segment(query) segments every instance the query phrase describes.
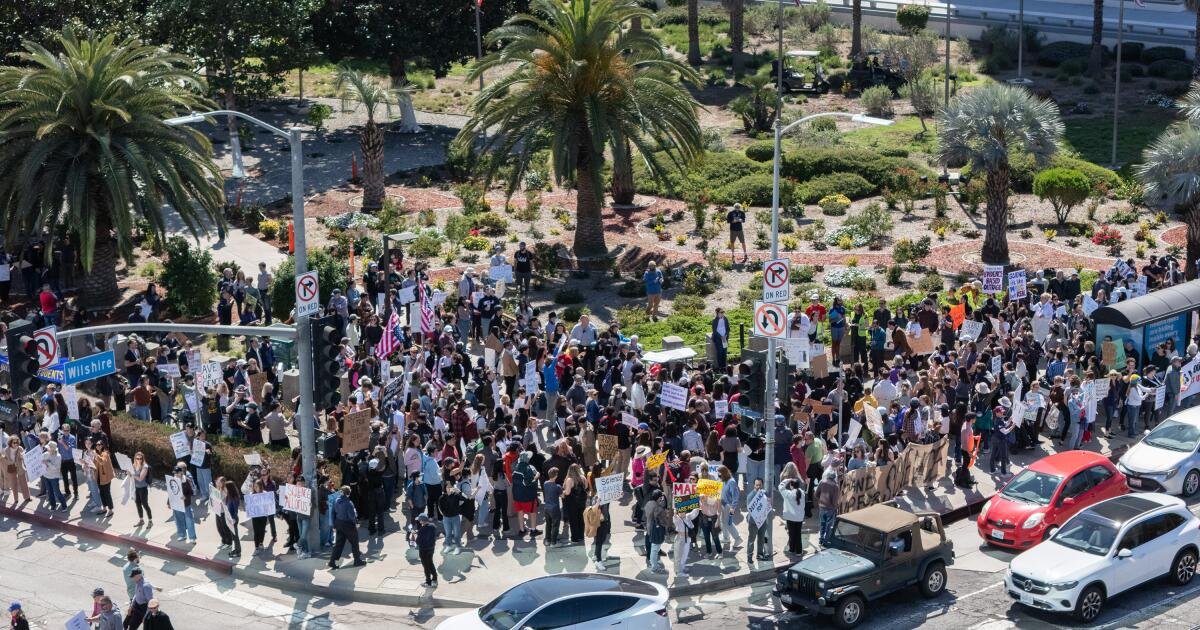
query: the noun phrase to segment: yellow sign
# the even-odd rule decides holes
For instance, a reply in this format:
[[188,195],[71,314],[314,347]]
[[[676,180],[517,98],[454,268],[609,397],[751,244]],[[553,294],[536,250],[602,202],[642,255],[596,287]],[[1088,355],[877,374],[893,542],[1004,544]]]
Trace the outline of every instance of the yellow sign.
[[704,496],[715,497],[720,495],[723,485],[721,481],[706,479],[698,479],[696,486],[697,493]]
[[646,467],[650,470],[656,469],[661,466],[666,462],[667,452],[665,451],[649,456],[646,461]]

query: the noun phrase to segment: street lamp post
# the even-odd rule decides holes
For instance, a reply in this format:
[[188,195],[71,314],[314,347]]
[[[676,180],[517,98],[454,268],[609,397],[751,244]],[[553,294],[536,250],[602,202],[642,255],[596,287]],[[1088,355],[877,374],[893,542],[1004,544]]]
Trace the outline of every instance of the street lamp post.
[[[297,316],[296,331],[300,397],[299,422],[304,477],[312,498],[306,542],[310,554],[320,550],[316,479],[316,449],[314,424],[316,416],[313,398],[314,384],[309,316]],[[175,126],[201,123],[210,117],[224,115],[243,119],[288,140],[291,160],[291,188],[295,251],[294,256],[295,276],[308,272],[305,236],[303,169],[303,152],[301,131],[297,126],[285,131],[244,113],[232,110],[218,110],[205,113],[193,113],[185,116],[164,120],[165,124]]]
[[1120,108],[1119,103],[1120,96],[1122,55],[1124,24],[1124,14],[1125,4],[1124,0],[1119,0],[1118,23],[1118,32],[1116,48],[1116,58],[1113,112],[1111,150],[1111,166],[1115,171],[1118,167],[1117,162],[1117,150],[1119,115]]
[[[776,117],[775,124],[771,226],[771,259],[778,258],[782,140],[784,134],[804,123],[820,117],[847,117],[859,123],[883,126],[891,126],[895,121],[871,117],[866,115],[832,111],[812,114],[803,117],[783,127],[780,118]],[[766,376],[765,399],[763,407],[763,421],[765,437],[765,461],[764,490],[769,498],[773,498],[775,470],[774,455],[775,438],[776,356],[776,339],[769,336],[766,360]],[[766,528],[767,549],[772,551],[772,528]]]

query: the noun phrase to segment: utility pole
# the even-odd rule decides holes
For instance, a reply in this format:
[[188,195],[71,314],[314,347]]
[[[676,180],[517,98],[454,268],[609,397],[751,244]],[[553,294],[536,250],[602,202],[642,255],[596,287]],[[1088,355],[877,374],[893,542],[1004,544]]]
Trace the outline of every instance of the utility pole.
[[[475,17],[477,37],[477,60],[482,60],[482,42],[481,19],[481,8],[482,0],[476,0],[475,5]],[[482,92],[484,86],[484,81],[483,74],[480,72],[479,81],[479,87]]]
[[1116,63],[1114,71],[1115,77],[1111,148],[1111,154],[1110,165],[1115,171],[1118,167],[1117,155],[1120,100],[1121,74],[1125,0],[1119,0],[1118,25],[1118,35],[1116,47]]

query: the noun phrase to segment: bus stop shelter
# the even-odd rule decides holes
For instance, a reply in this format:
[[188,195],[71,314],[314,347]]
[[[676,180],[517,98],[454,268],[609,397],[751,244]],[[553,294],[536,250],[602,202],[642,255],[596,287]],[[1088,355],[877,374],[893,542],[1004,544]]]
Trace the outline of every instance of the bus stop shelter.
[[1189,343],[1194,326],[1193,315],[1200,307],[1200,279],[1160,290],[1141,296],[1098,308],[1090,315],[1095,325],[1096,352],[1102,356],[1104,339],[1109,336],[1118,346],[1135,349],[1138,366],[1142,366],[1158,344],[1173,339],[1176,352],[1182,354]]

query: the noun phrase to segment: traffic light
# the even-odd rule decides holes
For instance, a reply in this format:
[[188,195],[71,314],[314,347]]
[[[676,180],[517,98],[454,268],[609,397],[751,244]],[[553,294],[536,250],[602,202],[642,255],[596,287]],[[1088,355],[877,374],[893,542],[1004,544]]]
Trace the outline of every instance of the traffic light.
[[340,400],[340,381],[342,366],[340,348],[342,333],[338,325],[337,315],[327,315],[322,317],[312,318],[311,323],[314,378],[314,401],[318,412],[336,407]]
[[755,411],[762,413],[766,391],[765,367],[766,363],[766,352],[743,349],[741,357],[742,361],[739,366],[739,384],[743,393],[741,400],[743,405]]
[[777,380],[775,395],[776,400],[780,402],[780,407],[786,410],[790,407],[791,393],[795,386],[795,373],[785,357],[782,353],[776,363],[776,370]]
[[40,382],[37,375],[39,370],[38,347],[33,338],[35,327],[33,323],[23,319],[11,322],[6,334],[9,364],[10,387],[13,398],[18,399],[36,394],[40,387]]

